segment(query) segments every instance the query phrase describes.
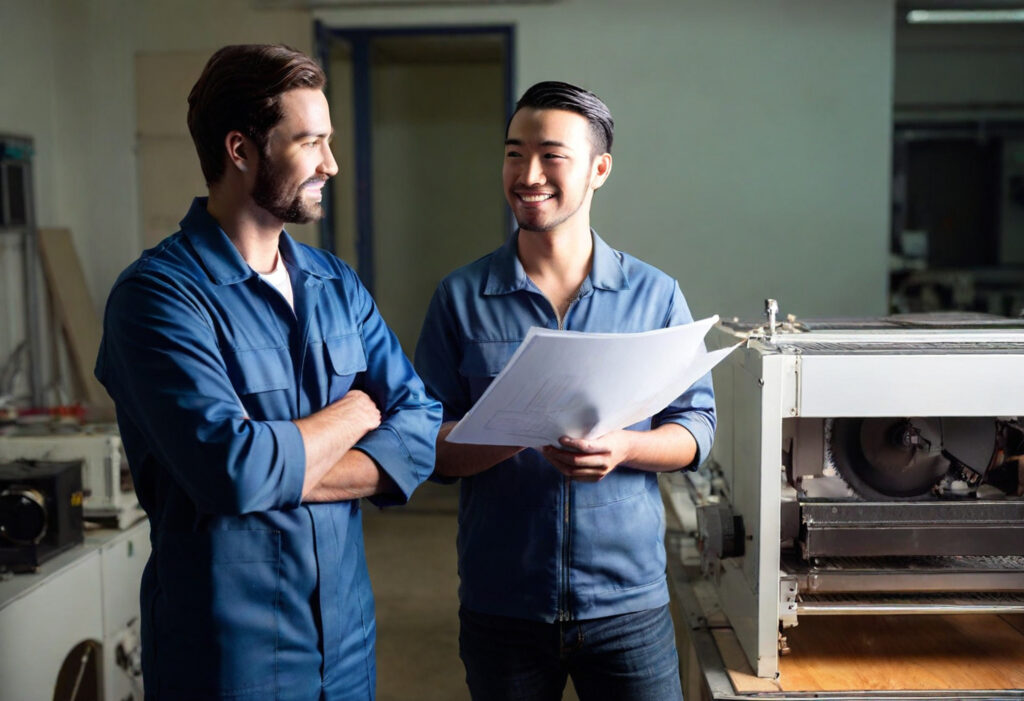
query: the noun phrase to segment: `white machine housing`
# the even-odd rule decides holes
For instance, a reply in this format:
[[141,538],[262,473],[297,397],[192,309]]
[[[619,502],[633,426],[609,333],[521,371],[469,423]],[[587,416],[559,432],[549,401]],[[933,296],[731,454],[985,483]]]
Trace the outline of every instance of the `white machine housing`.
[[82,482],[84,491],[83,512],[86,519],[105,523],[123,529],[138,521],[144,514],[137,500],[120,437],[114,428],[92,428],[84,432],[31,435],[0,435],[0,462],[12,462],[18,460],[62,461],[83,460]]
[[[708,334],[708,347],[717,348],[743,343],[713,371],[719,424],[709,466],[722,500],[743,523],[735,536],[742,544],[742,555],[722,558],[708,575],[741,645],[758,677],[777,677],[783,626],[795,625],[801,612],[795,582],[782,571],[784,502],[796,500],[783,466],[784,438],[794,436],[792,419],[850,417],[1024,417],[1024,328],[902,328],[898,325],[839,329],[827,324],[823,330],[808,330],[792,323],[781,329],[756,329],[733,322],[720,323]],[[838,614],[859,612],[837,609]]]

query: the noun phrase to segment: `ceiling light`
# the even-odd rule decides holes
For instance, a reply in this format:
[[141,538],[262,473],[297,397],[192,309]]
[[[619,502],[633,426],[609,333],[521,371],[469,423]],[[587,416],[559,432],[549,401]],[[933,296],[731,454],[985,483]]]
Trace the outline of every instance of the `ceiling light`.
[[906,18],[909,24],[956,24],[979,23],[1007,23],[1024,22],[1024,8],[1020,9],[997,9],[953,10],[912,10],[908,12]]

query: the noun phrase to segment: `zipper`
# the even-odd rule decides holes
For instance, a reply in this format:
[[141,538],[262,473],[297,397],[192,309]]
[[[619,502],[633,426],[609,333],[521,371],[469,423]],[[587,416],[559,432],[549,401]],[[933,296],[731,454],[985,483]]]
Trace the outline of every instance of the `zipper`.
[[[561,577],[558,600],[558,610],[557,621],[566,622],[572,620],[572,615],[569,609],[570,587],[571,524],[570,514],[571,500],[571,481],[570,477],[563,477],[563,514],[560,573]],[[573,306],[577,303],[579,296],[578,291],[569,304],[563,316],[559,316],[556,308],[552,305],[558,324],[558,330],[565,330],[565,323]]]
[[559,606],[558,621],[567,623],[572,617],[569,608],[569,602],[570,588],[569,584],[570,566],[570,538],[571,534],[570,517],[571,481],[569,477],[563,477],[563,526],[561,558],[562,562],[561,573],[561,586],[559,594]]

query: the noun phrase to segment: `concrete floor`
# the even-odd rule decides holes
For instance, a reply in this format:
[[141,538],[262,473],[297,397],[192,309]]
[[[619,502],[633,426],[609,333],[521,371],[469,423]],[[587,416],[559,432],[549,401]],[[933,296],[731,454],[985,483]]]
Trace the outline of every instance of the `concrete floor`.
[[[458,582],[455,547],[457,503],[457,487],[429,483],[420,487],[406,507],[379,510],[364,501],[364,521],[366,553],[376,601],[377,631],[378,701],[469,701],[464,679],[464,669],[458,655]],[[569,682],[563,701],[579,701]]]

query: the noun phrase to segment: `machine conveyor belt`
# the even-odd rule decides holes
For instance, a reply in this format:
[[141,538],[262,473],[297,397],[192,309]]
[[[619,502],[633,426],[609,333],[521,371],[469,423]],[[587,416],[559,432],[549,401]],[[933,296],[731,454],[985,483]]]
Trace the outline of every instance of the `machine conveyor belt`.
[[943,500],[879,502],[802,500],[799,505],[801,524],[800,547],[804,558],[840,557],[953,556],[1021,556],[1024,539],[1024,500],[1013,499],[988,501],[955,501]]
[[971,557],[940,556],[930,557],[830,558],[815,558],[812,565],[792,555],[784,556],[782,562],[783,575],[796,581],[798,591],[803,594],[877,593],[994,592],[1024,592],[1024,557],[1015,556]]
[[797,616],[812,615],[936,614],[995,614],[1024,613],[1024,595],[1017,593],[960,594],[956,595],[938,594],[909,594],[869,595],[812,594],[798,597],[796,604]]

